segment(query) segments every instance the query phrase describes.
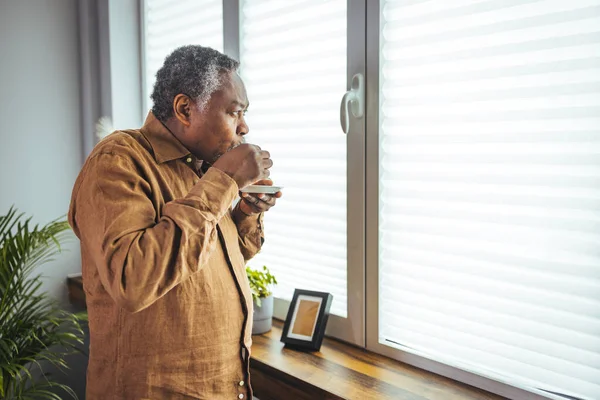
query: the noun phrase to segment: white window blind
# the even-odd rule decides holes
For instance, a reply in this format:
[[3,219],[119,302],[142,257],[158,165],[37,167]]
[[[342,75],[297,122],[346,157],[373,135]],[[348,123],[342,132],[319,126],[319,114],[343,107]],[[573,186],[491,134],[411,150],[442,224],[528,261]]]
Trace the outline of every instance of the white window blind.
[[147,96],[147,104],[151,107],[152,103],[150,98],[155,80],[156,73],[163,64],[165,57],[178,47],[185,45],[195,44],[213,48],[219,51],[223,52],[223,0],[145,0],[144,37],[144,48],[145,88]]
[[265,1],[261,0],[244,0],[241,14],[241,73],[247,87],[250,104],[247,120],[250,128],[248,140],[271,152],[274,163],[272,177],[275,183],[285,185],[284,195],[276,207],[267,213],[265,221],[266,239],[262,252],[249,264],[257,266],[267,265],[277,277],[279,284],[275,289],[275,296],[290,300],[295,288],[331,292],[334,298],[331,312],[343,317],[347,316],[347,300],[346,179],[346,139],[339,125],[339,102],[346,89],[346,0]]
[[520,387],[540,389],[584,399],[600,399],[600,0],[496,1],[382,1],[381,27],[380,236],[379,342],[413,352]]

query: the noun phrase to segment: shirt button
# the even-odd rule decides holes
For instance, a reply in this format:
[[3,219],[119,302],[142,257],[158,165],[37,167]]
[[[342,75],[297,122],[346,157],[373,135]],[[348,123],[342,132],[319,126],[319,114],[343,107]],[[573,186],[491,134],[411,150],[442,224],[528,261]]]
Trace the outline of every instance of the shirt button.
[[243,380],[239,382],[239,386],[244,386],[245,382]]
[[190,157],[189,156],[186,160],[187,163],[191,163],[192,162],[192,158]]
[[244,395],[243,394],[239,394],[238,397],[239,399],[243,399],[244,397]]

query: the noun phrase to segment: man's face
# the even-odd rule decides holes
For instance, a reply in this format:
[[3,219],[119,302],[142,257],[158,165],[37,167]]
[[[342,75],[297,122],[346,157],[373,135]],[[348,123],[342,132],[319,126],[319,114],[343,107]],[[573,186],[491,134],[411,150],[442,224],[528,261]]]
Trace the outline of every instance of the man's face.
[[222,155],[236,146],[245,142],[244,136],[248,133],[249,129],[243,117],[249,105],[244,84],[238,74],[234,72],[222,74],[222,87],[213,93],[209,101],[201,111],[192,106],[190,122],[191,123],[186,132],[184,145],[194,154],[201,159],[212,164]]

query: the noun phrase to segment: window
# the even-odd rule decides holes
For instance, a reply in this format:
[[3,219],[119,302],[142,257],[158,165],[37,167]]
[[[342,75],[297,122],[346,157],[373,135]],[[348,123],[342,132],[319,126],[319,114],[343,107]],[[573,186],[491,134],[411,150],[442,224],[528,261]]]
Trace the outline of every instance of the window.
[[412,352],[520,387],[590,399],[600,395],[600,110],[600,1],[477,1],[421,2],[383,1],[380,20],[379,199],[378,237],[378,321],[377,344]]
[[[150,93],[154,75],[166,54],[179,45],[193,43],[209,45],[239,59],[250,102],[248,140],[270,151],[275,163],[272,172],[275,183],[285,186],[283,199],[266,217],[267,242],[252,266],[267,265],[277,276],[275,313],[283,319],[295,288],[327,291],[335,297],[327,333],[368,349],[511,398],[600,399],[600,89],[600,0],[297,0],[144,1],[145,97]],[[343,94],[352,89],[359,100],[353,108],[339,107]],[[340,126],[340,119],[350,127],[345,135]]]
[[293,2],[266,2],[259,0],[245,0],[241,12],[241,73],[252,105],[246,119],[251,129],[248,141],[259,144],[270,151],[275,163],[272,178],[278,184],[284,185],[285,200],[265,216],[265,228],[269,237],[255,263],[268,265],[280,279],[281,284],[276,287],[275,296],[290,300],[295,287],[331,292],[334,296],[332,312],[343,317],[347,316],[346,269],[347,258],[346,225],[346,139],[340,130],[337,115],[340,93],[345,93],[346,77],[346,12],[345,1],[311,1],[297,4]]
[[[357,50],[363,58],[364,50],[354,46],[348,48],[347,26],[348,12],[345,0],[308,0],[295,2],[244,0],[240,12],[240,47],[241,73],[247,88],[250,104],[247,120],[250,127],[249,140],[270,151],[275,164],[272,170],[273,182],[284,186],[284,197],[274,209],[265,216],[266,241],[262,251],[250,264],[267,265],[278,278],[279,284],[275,289],[275,297],[290,301],[295,288],[332,292],[334,298],[331,311],[343,327],[330,329],[330,333],[345,335],[348,341],[363,343],[361,322],[362,298],[354,306],[348,298],[348,288],[364,285],[361,278],[348,281],[349,262],[349,228],[353,226],[360,233],[362,221],[348,221],[348,214],[357,208],[359,216],[363,207],[362,201],[348,203],[347,193],[362,182],[361,176],[352,176],[348,166],[349,152],[357,149],[349,138],[362,137],[363,131],[360,125],[346,136],[340,128],[339,115],[341,96],[347,91],[348,55]],[[358,317],[353,335],[350,321],[349,306]],[[364,270],[361,260],[357,260],[357,270]]]
[[143,110],[145,114],[152,104],[150,97],[154,85],[156,73],[163,63],[166,56],[178,47],[188,44],[200,44],[223,52],[223,13],[222,0],[143,0],[143,43],[144,103]]

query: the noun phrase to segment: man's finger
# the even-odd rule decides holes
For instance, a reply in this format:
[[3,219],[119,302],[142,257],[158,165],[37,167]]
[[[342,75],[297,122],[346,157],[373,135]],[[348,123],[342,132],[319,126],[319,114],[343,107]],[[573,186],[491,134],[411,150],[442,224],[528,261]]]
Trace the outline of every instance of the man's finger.
[[258,208],[260,212],[268,210],[270,207],[274,206],[276,201],[276,197],[269,195],[265,194],[251,195],[243,193],[242,197],[246,202],[247,204],[252,206]]
[[246,206],[250,207],[251,211],[251,212],[256,213],[262,212],[256,204],[256,200],[249,197],[243,197],[242,200],[246,205]]
[[270,179],[263,179],[254,183],[254,185],[260,185],[271,186],[273,185],[273,181]]
[[258,194],[250,195],[246,198],[255,203],[255,204],[259,204],[261,201],[266,203],[269,204],[271,203],[272,196],[267,194],[261,193]]
[[263,162],[263,168],[265,168],[267,169],[272,167],[273,165],[273,161],[270,159],[264,159]]
[[268,207],[272,207],[274,206],[276,202],[276,198],[271,196],[268,196],[270,197],[266,200],[262,200],[264,201],[270,206]]
[[[272,204],[271,200],[281,198],[283,194],[280,190],[274,194],[266,194],[262,193],[258,194],[252,194],[244,192],[240,193],[242,198],[250,199],[250,201],[254,201],[255,198],[259,198],[264,201]],[[258,181],[261,182],[265,182],[270,180],[266,180],[264,181]],[[258,184],[260,183],[255,183]]]
[[270,158],[270,154],[269,152],[265,150],[261,150],[260,152],[261,158],[265,159],[269,159]]
[[246,193],[242,193],[242,198],[249,204],[256,204],[260,202],[260,200],[257,196],[248,194]]
[[275,197],[271,195],[263,194],[258,194],[258,198],[263,202],[271,206],[274,205],[275,201]]

